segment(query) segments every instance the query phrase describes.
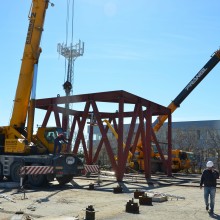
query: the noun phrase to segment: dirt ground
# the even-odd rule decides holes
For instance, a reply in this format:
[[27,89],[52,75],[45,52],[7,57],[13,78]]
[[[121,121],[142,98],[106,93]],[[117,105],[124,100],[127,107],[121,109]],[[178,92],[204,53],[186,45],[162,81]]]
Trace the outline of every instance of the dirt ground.
[[[84,177],[73,178],[75,180],[61,188],[56,181],[45,187],[37,188],[29,187],[24,191],[19,191],[18,188],[9,188],[5,187],[0,189],[0,220],[17,219],[58,219],[62,220],[81,219],[86,219],[90,220],[90,216],[86,214],[86,209],[90,206],[94,207],[93,217],[100,220],[111,220],[124,219],[128,220],[133,219],[139,220],[154,219],[154,220],[175,218],[176,219],[207,219],[209,218],[220,219],[220,190],[217,188],[215,214],[211,217],[205,209],[203,198],[203,190],[199,190],[199,175],[182,176],[180,175],[174,178],[170,178],[163,176],[155,176],[148,182],[142,177],[126,177],[123,182],[119,183],[112,177],[102,175],[99,178],[96,176],[88,178]],[[168,201],[162,202],[152,202],[152,205],[140,205],[139,200],[134,198],[134,194],[135,190],[147,192],[151,195],[156,193],[167,196]],[[139,214],[129,213],[125,211],[128,201],[132,201],[138,204]],[[114,193],[115,189],[118,189],[120,183],[121,193]],[[15,215],[16,212],[20,212],[20,215]]]

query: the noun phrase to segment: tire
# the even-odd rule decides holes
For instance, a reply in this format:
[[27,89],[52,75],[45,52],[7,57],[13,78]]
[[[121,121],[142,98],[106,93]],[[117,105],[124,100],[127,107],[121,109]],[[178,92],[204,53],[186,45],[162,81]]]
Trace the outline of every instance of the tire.
[[159,163],[155,162],[152,162],[151,165],[151,173],[154,174],[159,171]]
[[44,175],[28,175],[28,182],[33,186],[38,187],[42,186],[46,184],[46,176]]
[[135,171],[139,171],[140,168],[138,162],[135,161],[134,164],[134,169]]
[[180,170],[172,170],[172,173],[176,173]]
[[[32,186],[39,187],[45,185],[47,181],[46,180],[46,175],[40,174],[36,175],[28,175],[28,181]],[[31,166],[39,166],[42,164],[31,164]]]
[[163,164],[160,164],[159,167],[159,171],[165,173],[166,173],[166,170]]
[[59,185],[65,185],[65,184],[70,182],[73,178],[74,175],[66,175],[62,177],[56,177],[56,178],[59,183]]
[[20,162],[16,162],[12,164],[11,169],[10,176],[12,181],[15,182],[20,182],[20,168],[21,168],[23,164]]

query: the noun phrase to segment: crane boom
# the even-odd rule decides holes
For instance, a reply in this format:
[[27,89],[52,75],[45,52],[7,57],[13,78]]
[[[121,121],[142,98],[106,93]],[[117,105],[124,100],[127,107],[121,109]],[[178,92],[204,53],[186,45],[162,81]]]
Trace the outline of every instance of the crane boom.
[[29,24],[25,44],[20,72],[14,103],[13,111],[12,116],[10,122],[10,127],[20,128],[24,128],[27,116],[27,112],[30,98],[31,91],[33,79],[34,69],[34,65],[38,63],[39,58],[41,50],[40,46],[41,36],[43,31],[43,27],[46,13],[46,9],[48,8],[48,0],[33,0],[32,3],[30,12],[29,17]]
[[[204,66],[193,78],[187,85],[178,95],[167,107],[171,109],[171,113],[173,113],[180,105],[185,99],[193,90],[208,74],[218,63],[220,60],[220,50],[217,50],[211,57],[210,59]],[[158,117],[153,124],[153,129],[156,133],[159,130],[167,119],[169,117],[166,115],[162,115]]]
[[[210,59],[204,66],[193,78],[186,86],[168,106],[168,108],[170,108],[172,114],[175,110],[176,110],[185,99],[193,90],[208,74],[218,63],[220,60],[220,50],[217,50],[211,57]],[[168,117],[168,115],[161,115],[157,117],[157,118],[154,122],[152,127],[153,127],[154,132],[158,132],[160,128],[161,128]],[[139,152],[139,155],[141,155],[142,147],[142,142],[141,137],[139,137],[137,145],[138,149],[135,151]],[[141,164],[143,167],[143,159],[139,156],[138,160],[139,160],[138,165],[140,168]],[[171,159],[174,161],[176,166],[176,161],[178,161],[177,157]],[[157,146],[158,149],[161,149],[159,148],[161,147]]]
[[[185,99],[195,88],[208,74],[218,63],[220,60],[220,50],[217,50],[211,57],[210,59],[204,66],[193,78],[186,86],[168,106],[171,110],[171,113],[173,113],[180,105]],[[157,118],[153,123],[153,128],[154,132],[158,132],[160,128],[161,128],[168,117],[167,115],[161,115],[157,117]],[[142,146],[142,142],[140,137],[137,144],[137,146]]]

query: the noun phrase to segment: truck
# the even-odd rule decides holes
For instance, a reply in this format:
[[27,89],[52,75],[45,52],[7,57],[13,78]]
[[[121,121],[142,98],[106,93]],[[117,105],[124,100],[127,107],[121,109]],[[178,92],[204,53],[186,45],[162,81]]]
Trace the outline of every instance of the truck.
[[[54,144],[53,141],[49,138],[52,133],[55,139],[58,135],[58,134],[63,132],[62,128],[52,127],[39,127],[35,135],[33,135],[33,127],[35,115],[35,100],[38,63],[41,51],[40,44],[47,9],[49,5],[53,6],[54,5],[47,0],[32,0],[31,8],[29,14],[29,22],[22,60],[14,102],[12,114],[9,125],[0,127],[0,180],[6,178],[19,183],[21,167],[26,167],[30,166],[35,167],[47,167],[52,168],[52,172],[44,174],[39,173],[38,175],[30,173],[26,177],[31,185],[40,186],[47,182],[51,181],[55,179],[61,184],[65,184],[71,181],[75,175],[80,175],[83,169],[83,165],[80,159],[72,153],[64,152],[59,155],[53,155]],[[62,144],[63,151],[65,146],[65,144]]]
[[[220,50],[218,50],[214,52],[209,60],[203,67],[193,78],[184,88],[177,96],[167,107],[171,109],[171,113],[173,113],[187,97],[196,87],[220,61]],[[187,166],[186,167],[185,162],[184,160],[180,160],[179,155],[179,150],[174,150],[172,153],[172,170],[175,172],[179,171],[185,168],[191,166],[191,159],[188,160]],[[144,169],[144,163],[142,145],[142,141],[139,139],[134,155],[136,156],[135,163],[136,170],[137,169]],[[160,162],[160,155],[156,152],[155,154],[155,148],[153,149],[152,147],[151,159],[152,157],[152,171],[154,172],[158,170],[162,170],[162,162]],[[167,119],[169,117],[166,115],[159,115],[153,124],[153,129],[155,133],[159,131],[159,130]]]

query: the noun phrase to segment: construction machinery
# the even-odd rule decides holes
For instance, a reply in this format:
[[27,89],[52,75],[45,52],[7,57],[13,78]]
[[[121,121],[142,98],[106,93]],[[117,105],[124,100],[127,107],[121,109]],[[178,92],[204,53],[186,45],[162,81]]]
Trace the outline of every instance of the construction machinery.
[[[142,147],[143,146],[137,146],[133,156],[132,159],[133,163],[130,163],[132,166],[133,164],[132,168],[137,171],[144,171],[144,153]],[[152,144],[151,149],[151,172],[154,173],[158,171],[163,171],[162,168],[162,162],[159,153],[157,152],[154,144]]]
[[[194,156],[193,152],[189,152],[178,149],[173,149],[172,152],[172,161],[171,168],[174,173],[184,170],[189,170],[193,165],[195,163]],[[163,171],[162,163],[159,152],[158,153],[157,148],[155,144],[152,144],[151,153],[151,164],[152,164],[151,168],[151,172],[154,173],[158,171]],[[133,164],[131,163],[129,164],[134,165],[133,169],[143,171],[144,169],[144,158],[143,153],[142,146],[137,146],[133,157],[132,158]],[[167,155],[164,155],[165,159],[167,159]]]
[[[167,107],[171,109],[171,113],[173,113],[193,90],[208,74],[219,62],[220,60],[220,50],[217,50],[211,57],[207,63],[204,66],[193,78],[186,86],[178,95]],[[175,171],[185,169],[188,167],[190,168],[191,161],[189,158],[186,166],[186,160],[180,160],[179,155],[179,150],[174,150],[172,154],[172,170]],[[142,142],[140,138],[139,140],[134,154],[136,155],[136,166],[135,164],[136,169],[138,169],[142,170],[144,167],[143,151],[142,146]],[[166,115],[160,115],[158,117],[153,124],[153,131],[157,133],[167,119],[169,117]],[[152,163],[152,170],[155,171],[158,169],[161,170],[162,162],[160,162],[160,154],[156,153],[156,161],[154,160],[155,158],[154,150],[152,148],[152,155],[151,157],[153,158]],[[160,147],[156,145],[157,148]],[[159,149],[158,152],[160,152]]]
[[175,172],[184,171],[188,172],[190,168],[191,170],[191,172],[195,172],[196,161],[195,156],[193,152],[186,151],[178,149],[174,149],[176,150],[172,150],[172,172],[177,173]]
[[188,153],[193,154],[192,152],[188,152],[178,149],[174,149],[176,150],[172,150],[172,172],[176,173],[177,172],[181,171],[182,170],[186,170],[186,171],[192,167],[193,159],[193,158],[188,156]]
[[[0,127],[0,179],[6,177],[17,182],[21,179],[19,174],[21,167],[32,166],[34,167],[41,166],[53,167],[53,172],[49,174],[38,174],[40,175],[29,174],[28,179],[29,183],[35,186],[39,186],[56,178],[60,184],[64,184],[70,182],[74,175],[80,174],[83,167],[81,160],[77,156],[70,153],[62,153],[59,155],[53,155],[54,142],[51,138],[51,133],[55,139],[59,133],[63,132],[62,128],[52,127],[40,127],[34,136],[33,132],[35,101],[37,71],[38,63],[41,51],[40,44],[46,12],[49,5],[53,6],[54,5],[47,0],[32,0],[32,3],[29,15],[29,24],[24,49],[20,72],[14,102],[14,106],[9,126]],[[65,147],[63,143],[63,151]]]

